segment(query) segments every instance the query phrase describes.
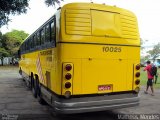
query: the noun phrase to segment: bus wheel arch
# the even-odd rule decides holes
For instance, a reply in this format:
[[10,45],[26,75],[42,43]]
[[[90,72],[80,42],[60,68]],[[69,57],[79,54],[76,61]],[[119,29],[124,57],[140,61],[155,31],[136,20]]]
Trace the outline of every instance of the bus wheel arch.
[[39,103],[43,105],[46,105],[47,104],[43,98],[42,96],[41,89],[41,84],[40,84],[38,75],[36,73],[35,78],[37,91],[37,98]]
[[36,80],[36,76],[35,78],[32,72],[31,75],[31,89],[34,97],[37,98],[37,85],[36,82],[37,84]]

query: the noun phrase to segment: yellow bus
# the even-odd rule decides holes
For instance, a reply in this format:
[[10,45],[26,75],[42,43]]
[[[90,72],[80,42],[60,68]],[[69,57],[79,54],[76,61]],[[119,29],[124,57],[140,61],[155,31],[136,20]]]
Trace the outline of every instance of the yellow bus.
[[57,12],[23,42],[20,48],[20,55],[21,59],[19,63],[19,72],[25,80],[35,96],[41,103],[45,101],[52,106],[56,112],[66,114],[87,112],[108,110],[139,105],[139,98],[138,94],[140,89],[140,41],[136,16],[130,11],[113,6],[103,5],[105,4],[83,3],[71,3],[65,5],[61,8],[57,9]]

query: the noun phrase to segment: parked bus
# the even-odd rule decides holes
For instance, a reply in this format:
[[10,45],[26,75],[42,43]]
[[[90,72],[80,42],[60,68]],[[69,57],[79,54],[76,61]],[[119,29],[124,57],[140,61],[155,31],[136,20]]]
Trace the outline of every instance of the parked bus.
[[56,112],[66,114],[87,112],[108,110],[118,108],[135,106],[139,104],[139,98],[138,94],[140,89],[140,41],[136,16],[130,11],[113,6],[103,5],[105,4],[83,3],[71,3],[65,5],[61,8],[59,8],[55,14],[41,26],[23,42],[20,48],[20,53],[21,59],[19,63],[19,72],[25,80],[35,96],[41,103],[45,101],[52,106]]

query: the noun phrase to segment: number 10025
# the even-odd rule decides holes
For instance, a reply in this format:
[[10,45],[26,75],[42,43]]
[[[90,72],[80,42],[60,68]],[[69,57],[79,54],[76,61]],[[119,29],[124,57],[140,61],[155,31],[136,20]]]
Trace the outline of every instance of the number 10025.
[[103,52],[121,52],[121,47],[103,47]]

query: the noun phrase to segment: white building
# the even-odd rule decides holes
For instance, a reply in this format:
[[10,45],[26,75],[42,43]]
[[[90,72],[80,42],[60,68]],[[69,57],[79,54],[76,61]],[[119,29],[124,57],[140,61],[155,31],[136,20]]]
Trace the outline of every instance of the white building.
[[[11,57],[4,57],[3,60],[3,65],[9,65],[11,63],[12,59]],[[0,58],[0,65],[2,65],[2,62]]]

